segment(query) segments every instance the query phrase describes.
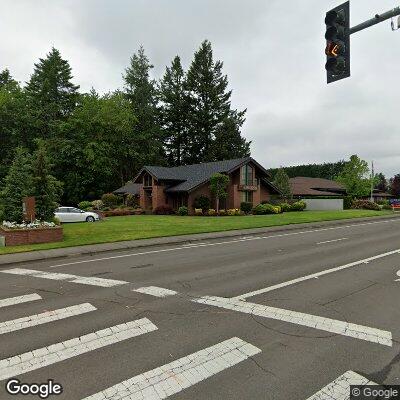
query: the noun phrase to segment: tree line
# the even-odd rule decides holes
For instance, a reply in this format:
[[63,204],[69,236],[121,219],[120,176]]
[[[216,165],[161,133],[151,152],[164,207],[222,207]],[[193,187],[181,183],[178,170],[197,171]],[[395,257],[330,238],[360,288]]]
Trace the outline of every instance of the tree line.
[[231,104],[231,93],[227,77],[223,72],[223,62],[214,59],[211,43],[206,39],[195,53],[188,70],[184,70],[179,55],[174,58],[161,78],[157,80],[151,75],[153,67],[142,46],[131,58],[130,62],[123,74],[124,87],[102,95],[93,89],[88,93],[82,93],[78,85],[74,84],[71,66],[55,48],[37,62],[28,82],[21,84],[14,79],[8,69],[0,71],[0,141],[1,145],[0,174],[1,187],[5,186],[6,177],[17,154],[36,154],[40,142],[40,152],[45,152],[51,167],[49,174],[62,183],[64,204],[75,204],[84,199],[92,200],[115,189],[134,177],[143,165],[155,165],[174,166],[250,156],[250,142],[243,138],[241,131],[246,111],[234,109]]

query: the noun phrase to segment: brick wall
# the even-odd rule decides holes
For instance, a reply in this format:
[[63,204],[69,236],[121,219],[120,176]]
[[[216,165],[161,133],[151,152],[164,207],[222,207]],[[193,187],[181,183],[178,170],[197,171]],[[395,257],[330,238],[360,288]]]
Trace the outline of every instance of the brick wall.
[[21,229],[5,230],[7,229],[0,228],[0,236],[5,236],[5,242],[6,246],[10,246],[19,245],[41,243],[54,242],[63,241],[63,227],[57,227],[55,228],[45,228],[25,230]]

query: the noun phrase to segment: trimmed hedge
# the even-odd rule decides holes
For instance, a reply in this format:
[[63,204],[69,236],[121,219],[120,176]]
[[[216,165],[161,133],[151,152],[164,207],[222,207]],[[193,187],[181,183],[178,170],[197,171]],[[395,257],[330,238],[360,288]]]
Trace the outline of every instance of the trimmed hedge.
[[240,210],[246,213],[250,213],[253,207],[252,203],[248,202],[241,202],[240,206]]
[[165,205],[161,205],[163,206],[159,206],[153,209],[153,214],[158,215],[171,215],[175,214],[175,212],[171,206]]
[[179,207],[178,211],[178,215],[183,216],[187,216],[188,214],[188,207],[184,206],[180,206],[182,207]]

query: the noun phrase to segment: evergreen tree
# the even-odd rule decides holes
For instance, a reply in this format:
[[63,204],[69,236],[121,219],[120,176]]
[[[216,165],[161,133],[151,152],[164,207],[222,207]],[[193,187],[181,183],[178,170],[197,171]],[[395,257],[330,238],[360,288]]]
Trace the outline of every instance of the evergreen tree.
[[153,67],[144,52],[144,48],[141,46],[136,54],[131,57],[130,65],[126,70],[124,77],[125,83],[125,94],[131,105],[137,120],[134,126],[134,132],[141,144],[141,151],[145,158],[145,163],[151,163],[156,164],[163,163],[163,150],[161,134],[161,130],[158,123],[156,87],[155,81],[150,78],[150,72]]
[[218,126],[215,133],[215,137],[212,143],[211,149],[212,159],[216,161],[230,159],[246,157],[250,156],[250,147],[251,143],[241,136],[240,128],[244,122],[244,112],[232,112],[230,116],[225,119],[220,126]]
[[15,156],[10,167],[7,175],[4,181],[4,185],[0,197],[2,205],[3,218],[8,221],[21,223],[23,219],[23,215],[22,202],[23,198],[32,194],[32,178],[30,158],[29,154],[24,148],[18,147],[16,150]]
[[392,195],[396,197],[398,199],[400,199],[400,174],[396,174],[393,178],[390,179],[390,186]]
[[54,178],[50,173],[51,166],[49,160],[45,146],[43,142],[39,141],[38,144],[38,149],[35,151],[32,163],[33,185],[33,196],[35,196],[35,204],[36,218],[42,221],[51,221],[54,216],[54,211],[57,207],[57,203],[61,197],[62,191],[62,184]]
[[[211,43],[206,40],[201,45],[195,55],[187,74],[186,87],[189,97],[189,125],[188,143],[185,155],[185,163],[193,163],[207,161],[211,161],[221,158],[215,156],[212,144],[216,136],[217,132],[221,132],[221,127],[225,122],[225,128],[232,128],[232,122],[238,123],[238,118],[232,118],[231,124],[226,124],[227,119],[232,116],[232,112],[237,113],[237,111],[231,110],[231,102],[230,104],[231,93],[228,89],[228,78],[222,73],[223,63],[220,61],[214,61]],[[240,131],[240,125],[236,125],[232,132]],[[240,117],[244,119],[244,111]],[[224,133],[229,136],[228,132]]]
[[47,55],[45,59],[41,59],[35,65],[34,71],[26,87],[29,98],[36,111],[36,115],[38,123],[37,127],[40,131],[42,139],[56,136],[57,122],[63,120],[70,115],[76,106],[79,96],[78,92],[79,86],[73,84],[71,81],[73,77],[69,63],[67,60],[62,59],[60,52],[53,47]]
[[19,86],[17,81],[13,79],[8,69],[4,69],[3,71],[0,71],[0,90],[14,90]]
[[292,194],[290,184],[289,177],[283,168],[282,167],[278,169],[274,178],[273,184],[280,190],[282,194],[285,199],[288,199],[292,197]]
[[159,85],[160,115],[160,120],[164,135],[164,140],[169,166],[177,166],[181,165],[183,152],[187,144],[187,119],[188,105],[186,93],[184,88],[185,78],[185,74],[181,64],[180,56],[176,56],[173,60],[171,66],[167,67],[164,75],[161,80]]
[[380,190],[378,191],[386,192],[388,189],[388,183],[386,178],[384,174],[382,173],[380,173],[375,176],[376,185],[375,183],[375,189]]

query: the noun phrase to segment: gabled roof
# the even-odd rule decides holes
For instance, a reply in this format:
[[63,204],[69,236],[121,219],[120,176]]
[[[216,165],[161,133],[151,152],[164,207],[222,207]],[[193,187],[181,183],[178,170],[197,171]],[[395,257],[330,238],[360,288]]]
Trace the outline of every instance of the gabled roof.
[[164,180],[171,181],[171,186],[165,192],[188,192],[194,189],[200,185],[206,182],[216,173],[229,173],[250,161],[263,171],[268,177],[269,174],[263,167],[250,157],[243,158],[205,163],[174,167],[144,166],[137,176],[134,181],[140,176],[143,171],[147,171],[149,173],[155,178],[159,180]]
[[143,185],[134,183],[131,181],[130,181],[125,184],[125,185],[118,189],[113,192],[115,194],[126,194],[139,195],[140,193],[140,187]]
[[292,193],[295,196],[309,195],[312,196],[332,196],[345,194],[346,190],[343,185],[337,182],[331,180],[319,178],[301,177],[296,177],[289,180]]

